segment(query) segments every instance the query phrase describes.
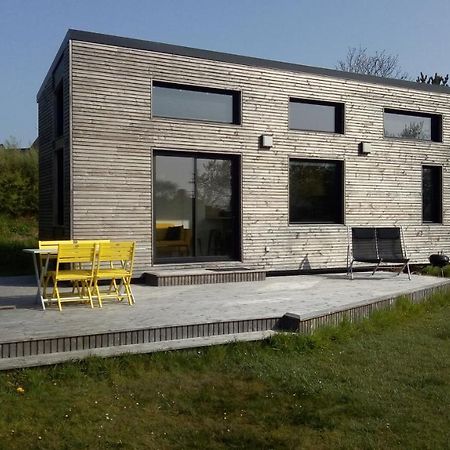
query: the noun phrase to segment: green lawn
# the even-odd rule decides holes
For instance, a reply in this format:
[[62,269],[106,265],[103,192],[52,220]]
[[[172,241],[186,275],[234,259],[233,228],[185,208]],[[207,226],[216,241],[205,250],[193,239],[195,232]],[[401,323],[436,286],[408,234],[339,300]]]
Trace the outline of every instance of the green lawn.
[[23,253],[23,248],[36,248],[38,244],[38,229],[37,220],[34,216],[26,217],[12,217],[0,213],[0,276],[5,276],[31,274],[33,273],[33,267],[31,255]]
[[[301,448],[320,449],[353,448],[450,449],[450,295],[437,297],[417,307],[403,300],[393,312],[380,312],[358,325],[344,324],[336,328],[323,329],[311,337],[295,335],[281,335],[264,342],[232,345],[176,352],[90,360],[50,367],[0,373],[0,449],[148,448],[171,449],[200,448],[294,449]],[[25,393],[16,392],[20,386]]]

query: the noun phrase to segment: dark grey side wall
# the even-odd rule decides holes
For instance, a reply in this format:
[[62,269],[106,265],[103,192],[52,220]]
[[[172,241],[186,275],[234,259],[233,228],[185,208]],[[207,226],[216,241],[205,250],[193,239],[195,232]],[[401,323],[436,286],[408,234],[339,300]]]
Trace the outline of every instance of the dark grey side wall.
[[[424,262],[429,254],[439,250],[450,251],[449,167],[450,115],[449,95],[410,88],[311,74],[278,70],[93,43],[72,41],[73,115],[73,238],[135,239],[137,243],[136,274],[152,268],[152,152],[156,149],[166,149],[240,155],[242,164],[242,262],[248,267],[272,270],[344,267],[346,262],[347,226],[378,225],[403,225],[409,254],[414,262]],[[288,179],[290,158],[336,159],[345,162],[345,224],[315,225],[288,223]],[[151,117],[151,83],[152,79],[242,91],[242,125],[237,126]],[[290,96],[345,103],[345,135],[288,130],[288,100]],[[384,107],[443,114],[444,139],[441,143],[384,138],[383,131],[383,111]],[[444,197],[444,225],[422,225],[421,173],[423,164],[443,165]],[[259,149],[258,140],[261,133],[273,133],[275,146],[271,149]],[[358,144],[363,141],[372,143],[372,153],[366,157],[358,156]]]
[[[47,80],[38,98],[39,160],[39,239],[69,239],[71,235],[71,178],[70,174],[71,168],[70,133],[70,49],[67,45],[51,77]],[[56,183],[56,167],[55,154],[60,148],[63,152],[64,166],[64,222],[62,226],[57,224],[55,199]],[[63,137],[56,137],[56,122],[55,89],[61,81],[63,84],[64,110]]]

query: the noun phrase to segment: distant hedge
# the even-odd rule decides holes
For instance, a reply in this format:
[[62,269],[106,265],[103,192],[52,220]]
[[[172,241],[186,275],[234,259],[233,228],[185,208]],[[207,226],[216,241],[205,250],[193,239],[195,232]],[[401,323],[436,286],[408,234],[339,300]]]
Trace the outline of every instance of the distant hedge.
[[35,215],[38,211],[38,153],[36,149],[25,150],[13,149],[0,149],[0,213],[15,216]]

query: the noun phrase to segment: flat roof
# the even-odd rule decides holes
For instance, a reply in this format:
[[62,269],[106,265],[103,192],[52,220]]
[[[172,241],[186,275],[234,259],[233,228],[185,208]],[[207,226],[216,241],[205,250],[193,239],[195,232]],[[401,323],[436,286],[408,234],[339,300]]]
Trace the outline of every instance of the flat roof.
[[404,88],[431,92],[450,93],[450,87],[415,82],[411,81],[360,74],[330,69],[259,58],[181,46],[137,39],[77,30],[69,29],[45,78],[37,95],[38,99],[44,86],[51,75],[67,45],[70,40],[108,45],[177,55],[223,62],[256,67],[275,69],[286,71],[305,73],[330,77]]

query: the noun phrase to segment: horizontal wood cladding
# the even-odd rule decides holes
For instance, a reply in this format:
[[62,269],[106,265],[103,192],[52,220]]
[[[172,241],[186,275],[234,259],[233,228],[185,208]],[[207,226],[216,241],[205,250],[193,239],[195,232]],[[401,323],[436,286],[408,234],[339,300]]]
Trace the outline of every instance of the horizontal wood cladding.
[[[71,200],[71,180],[70,173],[71,169],[70,136],[70,79],[69,48],[66,48],[52,75],[42,89],[38,101],[39,156],[39,239],[70,238]],[[64,217],[62,226],[56,223],[56,209],[55,192],[57,188],[56,169],[56,151],[63,151],[64,191]],[[56,135],[56,105],[55,92],[62,83],[63,94],[63,120],[61,137]]]
[[[102,237],[114,239],[133,238],[138,242],[136,266],[137,275],[152,266],[151,236],[152,230],[152,153],[154,149],[167,149],[241,155],[242,256],[245,266],[270,270],[284,269],[342,267],[346,264],[347,226],[370,225],[402,225],[404,229],[407,250],[414,262],[424,262],[430,253],[442,250],[450,252],[449,167],[450,147],[450,96],[446,94],[296,72],[283,71],[105,45],[74,41],[72,45],[73,238]],[[288,178],[290,158],[314,158],[343,160],[345,169],[345,225],[288,224]],[[242,125],[233,125],[184,120],[151,118],[151,84],[154,80],[242,91]],[[288,129],[288,97],[345,103],[345,135]],[[383,108],[403,109],[443,115],[443,143],[383,138]],[[443,165],[443,225],[422,225],[421,164]],[[274,146],[270,149],[259,149],[258,140],[262,133],[274,134]],[[358,144],[363,141],[372,143],[372,153],[367,156],[358,156]]]

